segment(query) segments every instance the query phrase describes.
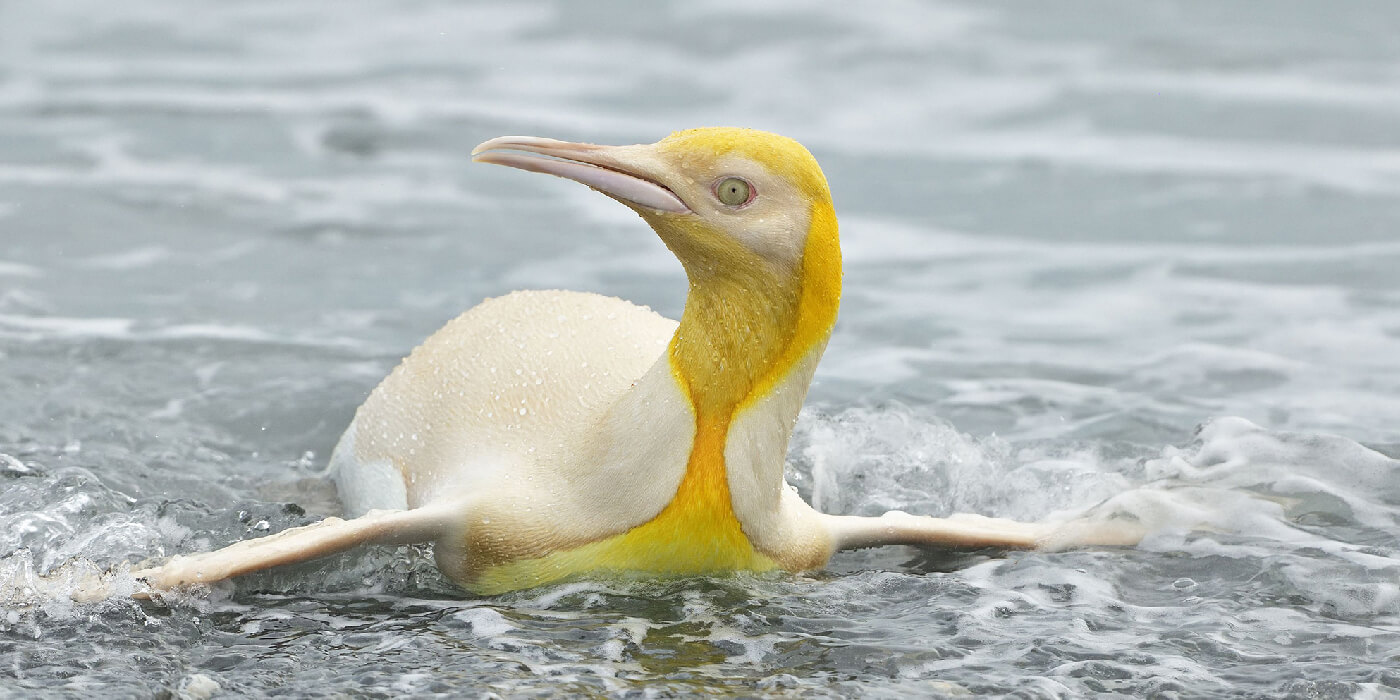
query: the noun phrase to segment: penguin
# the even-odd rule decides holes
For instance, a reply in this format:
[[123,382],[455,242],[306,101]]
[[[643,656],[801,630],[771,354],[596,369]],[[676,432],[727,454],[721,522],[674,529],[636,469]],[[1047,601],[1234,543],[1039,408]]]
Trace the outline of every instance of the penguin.
[[969,515],[936,518],[893,512],[877,517],[827,515],[811,508],[783,478],[787,447],[816,368],[836,321],[843,284],[837,219],[826,178],[814,157],[798,142],[776,134],[741,128],[700,128],[677,132],[653,144],[611,146],[512,136],[489,139],[471,153],[474,161],[558,176],[586,185],[638,213],[682,263],[690,286],[679,321],[621,299],[577,291],[519,291],[485,301],[448,323],[403,360],[361,406],[331,455],[330,466],[347,515],[134,572],[156,591],[303,561],[359,545],[431,542],[438,569],[469,592],[495,594],[588,575],[692,576],[738,571],[807,571],[821,568],[839,550],[901,544],[954,548],[1060,549],[1067,546],[1135,544],[1144,533],[1123,522],[1076,528]]

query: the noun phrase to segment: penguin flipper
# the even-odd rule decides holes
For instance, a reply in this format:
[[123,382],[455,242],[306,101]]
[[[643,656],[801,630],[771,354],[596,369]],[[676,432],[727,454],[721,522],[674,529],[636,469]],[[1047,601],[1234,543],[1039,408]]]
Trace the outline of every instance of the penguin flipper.
[[946,518],[918,516],[898,511],[892,511],[877,517],[822,515],[834,550],[864,548],[887,545],[911,545],[949,549],[1021,549],[1054,550],[1090,546],[1135,546],[1146,533],[1137,523],[1093,521],[1079,519],[1061,523],[1034,523],[969,514],[956,514]]
[[260,538],[241,541],[215,551],[187,556],[176,556],[162,565],[132,572],[134,577],[148,584],[154,592],[186,585],[211,583],[278,566],[303,562],[340,552],[357,546],[373,544],[406,544],[433,541],[440,538],[460,515],[458,508],[436,506],[404,510],[377,510],[349,520],[334,517]]

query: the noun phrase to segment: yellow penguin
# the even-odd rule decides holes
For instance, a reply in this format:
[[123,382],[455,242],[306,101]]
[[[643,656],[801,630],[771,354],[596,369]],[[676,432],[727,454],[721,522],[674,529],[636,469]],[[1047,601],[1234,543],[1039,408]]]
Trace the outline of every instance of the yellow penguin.
[[690,284],[679,323],[620,299],[577,291],[522,291],[486,301],[447,324],[411,353],[372,393],[338,443],[330,462],[347,515],[135,572],[154,589],[208,582],[370,543],[432,542],[441,572],[472,592],[499,593],[588,574],[618,572],[669,575],[821,568],[837,550],[889,544],[1009,548],[1136,543],[1142,532],[1119,526],[1067,533],[1063,527],[965,515],[942,519],[893,512],[879,517],[832,516],[815,511],[784,481],[785,450],[837,314],[843,279],[837,222],[825,176],[808,151],[792,139],[747,128],[703,128],[678,132],[652,145],[603,146],[532,137],[500,137],[477,146],[472,160],[565,177],[589,186],[639,213],[681,262]]

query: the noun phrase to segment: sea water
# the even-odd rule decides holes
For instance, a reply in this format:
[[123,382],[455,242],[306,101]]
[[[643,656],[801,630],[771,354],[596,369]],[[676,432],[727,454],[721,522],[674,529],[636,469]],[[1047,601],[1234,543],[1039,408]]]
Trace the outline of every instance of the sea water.
[[[1391,3],[600,3],[288,0],[252,2],[0,2],[0,696],[481,696],[753,694],[800,697],[962,696],[1381,697],[1400,693],[1400,173],[1400,8]],[[422,337],[483,298],[519,288],[572,288],[620,296],[676,317],[686,289],[680,266],[632,213],[576,184],[467,162],[472,145],[503,133],[632,144],[698,125],[746,125],[799,138],[824,164],[841,218],[846,267],[844,310],[791,445],[789,480],[825,512],[977,513],[1028,519],[1128,513],[1154,525],[1141,547],[1047,553],[941,553],[895,548],[840,554],[825,572],[660,581],[579,581],[488,599],[463,594],[437,573],[425,548],[370,549],[164,601],[80,603],[54,592],[81,576],[153,557],[204,550],[336,514],[335,491],[319,473],[337,437],[368,392]]]

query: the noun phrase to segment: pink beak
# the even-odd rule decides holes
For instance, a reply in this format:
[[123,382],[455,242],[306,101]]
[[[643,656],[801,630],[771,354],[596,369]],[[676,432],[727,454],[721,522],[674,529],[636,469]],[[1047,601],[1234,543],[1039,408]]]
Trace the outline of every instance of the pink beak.
[[568,142],[545,138],[521,136],[505,136],[489,140],[477,146],[472,152],[473,161],[503,165],[529,171],[549,174],[573,180],[622,201],[639,207],[673,213],[686,213],[691,211],[672,190],[639,173],[636,165],[630,165],[629,151],[638,147],[620,147]]

